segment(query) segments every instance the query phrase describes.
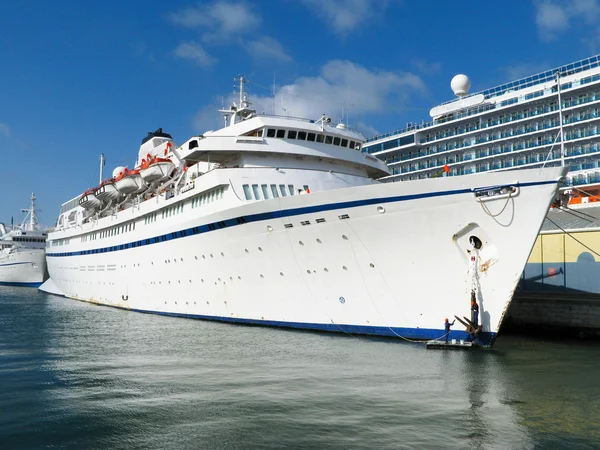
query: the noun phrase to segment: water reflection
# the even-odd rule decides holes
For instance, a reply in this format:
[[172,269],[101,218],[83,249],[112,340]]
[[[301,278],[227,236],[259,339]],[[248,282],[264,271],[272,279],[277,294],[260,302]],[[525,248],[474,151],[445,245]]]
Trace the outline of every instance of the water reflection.
[[599,439],[596,423],[600,423],[598,397],[592,391],[600,370],[594,362],[598,347],[500,337],[495,351],[456,352],[425,350],[422,346],[393,341],[239,326],[132,313],[40,294],[0,293],[0,367],[0,383],[10,387],[11,395],[2,397],[0,406],[11,414],[0,419],[0,434],[23,447],[58,445],[69,447],[191,447],[195,448],[268,447],[496,448],[528,448],[565,445],[563,439],[586,445]]

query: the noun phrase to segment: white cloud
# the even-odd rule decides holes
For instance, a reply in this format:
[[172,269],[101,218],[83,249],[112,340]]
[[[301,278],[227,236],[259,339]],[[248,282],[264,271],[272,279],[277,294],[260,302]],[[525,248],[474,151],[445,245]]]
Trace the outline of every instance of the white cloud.
[[540,63],[525,63],[512,65],[500,68],[502,69],[500,70],[505,72],[507,80],[515,80],[541,72],[549,69],[552,65],[546,62],[542,62]]
[[406,103],[413,94],[421,95],[428,90],[419,77],[411,73],[382,71],[372,71],[348,61],[334,60],[323,66],[319,76],[298,78],[294,83],[279,88],[274,97],[260,97],[252,99],[258,112],[265,112],[298,117],[318,119],[322,114],[327,114],[334,119],[349,115],[351,122],[358,122],[360,117],[370,113],[379,113],[387,111]]
[[285,51],[282,45],[275,39],[264,35],[262,38],[244,44],[244,46],[250,55],[256,58],[260,58],[278,61],[281,62],[287,62],[293,60]]
[[261,17],[257,14],[253,12],[251,7],[245,2],[224,1],[216,1],[206,4],[200,3],[194,8],[187,8],[178,12],[171,13],[169,17],[173,23],[189,28],[196,29],[200,32],[204,42],[222,42],[231,40],[244,34],[252,32],[261,22]]
[[595,24],[596,19],[600,16],[600,5],[599,0],[536,0],[534,4],[536,11],[535,16],[535,20],[539,35],[542,40],[548,42],[557,39],[559,35],[569,29],[572,21],[582,21],[591,24]]
[[373,17],[377,15],[382,15],[390,2],[390,0],[301,0],[315,15],[323,20],[332,27],[334,32],[339,35],[345,35],[354,30],[358,30]]
[[5,123],[0,122],[0,133],[5,135],[6,137],[10,137],[11,134],[10,129]]
[[413,59],[412,63],[418,70],[420,72],[425,75],[432,75],[438,72],[441,67],[441,63],[437,62],[428,62],[423,59]]
[[197,64],[203,67],[209,67],[213,65],[216,61],[216,59],[209,55],[199,44],[192,42],[184,42],[179,45],[175,50],[175,55],[181,58],[188,59],[193,61]]

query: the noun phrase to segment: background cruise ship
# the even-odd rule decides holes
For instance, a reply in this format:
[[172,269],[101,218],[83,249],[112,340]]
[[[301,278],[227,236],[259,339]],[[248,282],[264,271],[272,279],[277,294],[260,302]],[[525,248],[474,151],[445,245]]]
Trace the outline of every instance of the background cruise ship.
[[10,226],[0,223],[0,285],[12,285],[34,287],[39,287],[47,277],[45,248],[47,233],[38,225],[35,204],[36,198],[32,192],[30,208],[20,210],[27,214],[20,226]]
[[[386,181],[402,181],[428,178],[438,174],[447,166],[448,176],[452,176],[525,167],[557,166],[561,164],[560,114],[563,118],[564,148],[564,161],[570,170],[566,183],[586,190],[600,181],[600,54],[592,57],[469,95],[470,81],[464,75],[455,77],[452,86],[458,98],[433,108],[430,114],[433,120],[423,124],[409,124],[406,128],[369,138],[362,150],[378,157],[386,162],[391,172]],[[559,107],[559,94],[562,101],[562,111]],[[557,77],[560,82],[560,91],[557,84]]]

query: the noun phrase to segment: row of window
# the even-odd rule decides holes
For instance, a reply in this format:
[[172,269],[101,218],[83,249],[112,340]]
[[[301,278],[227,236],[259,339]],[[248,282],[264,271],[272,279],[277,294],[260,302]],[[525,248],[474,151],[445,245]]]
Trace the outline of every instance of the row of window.
[[267,137],[287,138],[288,139],[303,140],[311,142],[315,142],[329,144],[343,147],[347,147],[361,151],[361,143],[356,141],[345,138],[312,132],[269,128],[267,131]]
[[129,222],[129,223],[104,230],[92,233],[87,234],[81,237],[81,242],[92,241],[109,237],[120,235],[125,233],[130,232],[135,230],[135,222]]
[[[260,185],[256,184],[250,185],[244,183],[243,189],[246,200],[263,200],[282,197],[291,196],[295,195],[294,185],[291,184],[287,185],[282,184],[278,185],[274,184],[269,185],[265,184]],[[305,192],[309,192],[309,186],[304,184],[303,189]],[[300,189],[297,191],[301,192],[303,190]]]
[[68,239],[61,239],[49,241],[47,241],[47,247],[53,246],[51,247],[59,246],[68,245],[70,241],[70,239],[66,238]]
[[[423,157],[472,146],[484,143],[522,135],[551,128],[555,128],[559,126],[558,120],[549,120],[541,122],[535,122],[524,124],[514,128],[507,128],[493,132],[467,138],[468,139],[450,141],[406,152],[393,158],[386,159],[385,162],[389,164],[402,161],[408,161],[419,157]],[[588,109],[569,114],[565,114],[563,117],[565,124],[570,124],[595,119],[600,117],[600,108],[590,108]],[[591,124],[585,127],[569,129],[565,134],[565,140],[570,140],[588,136],[592,136],[597,134],[598,128],[596,124]],[[531,144],[526,144],[523,148],[550,143],[552,143],[555,136],[549,135],[544,135],[530,138]],[[493,148],[507,147],[515,144],[507,142],[502,144],[498,144]],[[498,153],[503,152],[498,149]]]
[[[524,109],[525,113],[514,115],[509,114],[503,121],[497,121],[497,118],[489,119],[483,123],[476,122],[467,126],[455,127],[454,130],[448,129],[437,132],[433,137],[428,135],[424,141],[427,142],[455,135],[457,130],[462,130],[461,133],[475,130],[504,123],[508,121],[521,119],[558,110],[558,104],[553,100],[551,109],[545,108],[540,109],[539,105],[534,110]],[[400,135],[409,131],[419,129],[426,129],[439,124],[478,114],[495,109],[495,105],[487,104],[479,107],[459,111],[437,119],[431,122],[420,124],[412,124],[403,129],[370,138],[366,142],[370,142],[390,136]],[[570,97],[563,97],[563,108],[566,108],[588,102],[597,100],[599,96],[599,91],[591,91],[587,93]],[[514,97],[501,102],[497,107],[504,107],[518,102],[520,99],[527,100],[539,97],[543,94],[543,91],[538,91],[519,97]],[[600,80],[600,75],[595,75],[581,79],[578,85],[583,85],[592,82]],[[368,146],[366,151],[370,153],[381,151],[378,144],[374,147]],[[573,87],[573,83],[566,83],[560,86],[562,91]],[[551,90],[557,92],[556,87]],[[552,99],[557,99],[553,95]]]
[[161,211],[162,219],[164,219],[183,212],[184,210],[184,202],[180,202],[167,208],[165,208]]
[[46,239],[44,238],[27,238],[17,237],[13,237],[12,240],[16,242],[33,242],[42,243],[46,241]]
[[224,193],[227,187],[221,186],[199,195],[195,196],[191,199],[191,208],[195,208],[208,203],[223,199]]
[[[471,152],[463,154],[441,155],[441,157],[411,162],[400,166],[393,167],[392,174],[398,174],[406,173],[428,169],[434,169],[439,168],[446,164],[451,164],[461,162],[467,162],[478,159],[532,148],[540,146],[553,145],[555,136],[547,135],[531,139],[526,141],[508,142],[504,145],[491,148],[487,147],[475,152]],[[596,153],[600,151],[600,147],[598,143],[579,143],[565,148],[565,157],[571,157],[580,156],[586,154]],[[596,126],[592,126],[585,129],[565,134],[565,141],[573,140],[600,134],[600,129]],[[548,156],[548,153],[543,151],[535,156],[542,161]],[[534,153],[521,156],[524,158],[533,157]]]
[[[135,230],[135,222],[131,222],[121,226],[113,227],[109,229],[85,235],[81,237],[81,242],[85,242],[89,240],[95,240],[118,235]],[[190,200],[190,204],[192,208],[197,207],[202,204],[217,200],[222,199],[225,191],[227,187],[219,187],[203,194],[197,195]],[[167,208],[164,208],[161,212],[161,218],[164,219],[183,212],[185,202],[182,201]],[[158,215],[158,211],[144,216],[144,224],[147,225],[156,222]]]

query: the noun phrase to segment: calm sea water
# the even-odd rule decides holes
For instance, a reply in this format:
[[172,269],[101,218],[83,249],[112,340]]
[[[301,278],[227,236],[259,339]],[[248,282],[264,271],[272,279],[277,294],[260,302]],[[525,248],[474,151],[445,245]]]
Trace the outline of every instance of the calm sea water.
[[421,345],[383,340],[223,324],[128,312],[47,295],[25,288],[0,287],[0,448],[341,448],[466,448],[471,449],[600,448],[600,344],[502,336],[493,351],[454,352],[427,350]]

